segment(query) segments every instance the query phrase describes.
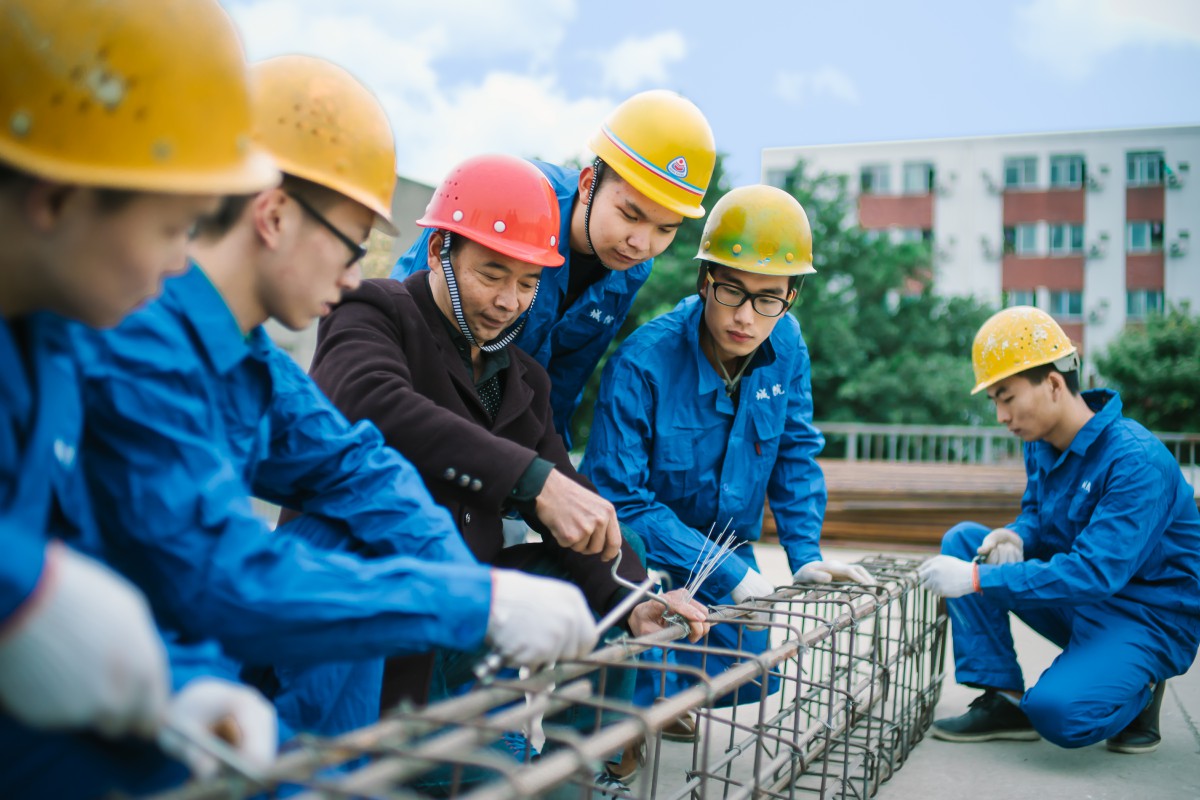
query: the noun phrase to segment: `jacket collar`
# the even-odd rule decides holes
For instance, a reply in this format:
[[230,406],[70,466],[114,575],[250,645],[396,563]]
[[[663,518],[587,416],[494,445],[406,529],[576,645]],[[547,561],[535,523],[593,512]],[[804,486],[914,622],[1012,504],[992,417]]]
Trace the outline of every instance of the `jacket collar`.
[[1118,393],[1108,389],[1082,391],[1081,396],[1095,414],[1078,432],[1066,450],[1060,454],[1047,442],[1040,440],[1032,444],[1039,466],[1043,472],[1048,472],[1064,460],[1068,453],[1074,453],[1080,458],[1085,457],[1091,446],[1108,427],[1120,419],[1122,414],[1122,403]]
[[[701,395],[719,391],[721,397],[725,397],[725,384],[704,353],[699,340],[700,329],[703,324],[704,301],[697,295],[691,295],[680,302],[676,307],[684,312],[683,321],[688,345],[694,356],[698,377],[698,390]],[[743,385],[748,385],[753,374],[759,369],[775,362],[777,355],[774,340],[779,333],[780,318],[768,339],[763,342],[752,356],[753,360],[741,379]]]
[[204,355],[218,373],[228,373],[246,358],[252,356],[262,356],[270,340],[260,325],[244,337],[234,316],[221,295],[200,266],[193,260],[188,271],[166,283],[163,294],[163,303],[179,314],[190,328]]
[[[486,411],[478,395],[472,371],[467,366],[454,344],[444,316],[434,300],[428,281],[429,270],[421,270],[404,279],[403,285],[411,296],[439,350],[438,359],[463,396],[468,397],[482,410]],[[501,352],[508,357],[508,364],[500,371],[511,370],[510,378],[505,382],[504,393],[500,409],[492,426],[498,427],[528,408],[532,401],[532,393],[524,379],[524,366],[519,359],[513,358],[511,350],[515,345],[510,345]]]

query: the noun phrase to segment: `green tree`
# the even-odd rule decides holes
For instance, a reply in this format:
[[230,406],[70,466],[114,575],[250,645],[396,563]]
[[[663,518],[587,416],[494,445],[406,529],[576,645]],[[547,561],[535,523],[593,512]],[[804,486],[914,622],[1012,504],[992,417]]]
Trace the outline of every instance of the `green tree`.
[[1150,316],[1144,325],[1129,325],[1097,360],[1097,366],[1103,378],[1121,392],[1125,413],[1155,431],[1200,432],[1200,316],[1192,316],[1187,303],[1170,308],[1166,314]]
[[812,175],[799,163],[783,184],[806,208],[813,228],[815,273],[806,280],[796,311],[812,356],[815,415],[820,420],[923,424],[977,424],[988,415],[986,400],[969,396],[972,376],[969,355],[974,333],[994,309],[969,298],[942,298],[933,293],[930,268],[932,253],[927,243],[896,244],[854,225],[853,204],[846,177],[824,173]]

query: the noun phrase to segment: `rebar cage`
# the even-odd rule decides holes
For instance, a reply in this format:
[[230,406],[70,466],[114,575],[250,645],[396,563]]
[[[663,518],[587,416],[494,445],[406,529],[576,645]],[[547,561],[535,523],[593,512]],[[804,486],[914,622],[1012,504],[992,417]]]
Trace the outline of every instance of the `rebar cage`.
[[[876,578],[877,586],[846,584],[787,586],[759,602],[713,609],[715,624],[736,628],[739,644],[744,631],[766,623],[771,632],[767,650],[757,653],[715,648],[707,639],[689,645],[682,624],[643,638],[617,640],[581,661],[490,683],[423,709],[397,708],[372,726],[332,739],[301,738],[289,746],[266,775],[228,775],[158,796],[162,800],[270,797],[403,799],[450,796],[482,800],[613,797],[656,798],[869,798],[898,769],[927,730],[942,684],[947,628],[943,604],[916,584],[917,559],[879,555],[860,561]],[[654,675],[680,674],[691,685],[644,708],[605,699],[605,686],[626,670],[651,670]],[[605,779],[604,760],[644,744],[644,765],[622,784]],[[718,673],[638,656],[653,647],[655,654],[699,653],[702,668],[710,655],[732,658],[732,665]],[[689,712],[695,717],[698,736],[692,744],[663,739],[662,730]],[[512,731],[525,731],[542,752],[504,750],[496,744]],[[548,721],[568,709],[592,724],[566,727]],[[779,682],[779,689],[758,701],[767,682]]]

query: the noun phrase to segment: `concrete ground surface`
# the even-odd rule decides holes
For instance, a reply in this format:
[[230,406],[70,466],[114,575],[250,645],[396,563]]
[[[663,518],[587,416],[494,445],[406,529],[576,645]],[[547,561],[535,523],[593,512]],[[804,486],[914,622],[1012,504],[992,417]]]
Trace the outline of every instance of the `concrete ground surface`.
[[[1194,665],[1188,673],[1168,681],[1161,713],[1163,744],[1152,754],[1126,755],[1109,752],[1103,743],[1072,751],[1045,742],[990,742],[974,744],[949,743],[926,737],[892,779],[881,786],[876,800],[958,799],[973,800],[1200,800],[1200,665]],[[1013,634],[1027,684],[1032,685],[1060,650],[1019,621],[1014,619]],[[947,647],[947,677],[935,718],[962,714],[978,691],[954,683],[952,657]],[[783,581],[785,576],[775,574],[788,568],[775,547],[763,546],[755,550],[770,567],[769,579]],[[868,551],[825,547],[825,557],[855,560]]]

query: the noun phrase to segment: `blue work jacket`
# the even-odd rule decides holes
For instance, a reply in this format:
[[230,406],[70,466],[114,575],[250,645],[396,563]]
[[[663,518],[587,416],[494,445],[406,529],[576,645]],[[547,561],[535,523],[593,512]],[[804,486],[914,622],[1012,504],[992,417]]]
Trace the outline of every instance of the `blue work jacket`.
[[[56,539],[103,562],[105,553],[96,528],[82,470],[80,440],[83,416],[78,377],[70,347],[72,323],[43,311],[16,322],[0,320],[0,450],[0,616],[0,633],[23,622],[21,616],[43,573],[48,543]],[[24,785],[31,769],[42,763],[66,764],[71,774],[63,779],[79,797],[103,794],[113,788],[114,775],[123,769],[153,771],[167,763],[167,758],[148,755],[144,747],[114,745],[108,755],[109,773],[84,757],[90,752],[87,736],[31,730],[0,712],[0,749],[12,757],[0,760],[0,786]],[[212,640],[180,641],[164,631],[164,642],[171,668],[172,686],[177,690],[196,677],[207,676],[236,679],[236,668]],[[147,777],[146,790],[166,788]]]
[[[490,603],[490,574],[470,554],[445,510],[434,504],[413,466],[386,445],[374,425],[348,423],[289,356],[272,344],[261,326],[244,337],[224,300],[198,266],[186,273],[167,282],[162,297],[110,332],[81,331],[75,345],[85,382],[88,422],[84,448],[88,476],[109,556],[148,593],[161,621],[191,637],[216,637],[230,655],[246,664],[297,667],[333,661],[345,662],[441,648],[468,649],[482,645]],[[306,517],[274,531],[251,511],[251,495],[308,513]]]
[[[605,368],[582,470],[616,507],[620,520],[643,535],[650,563],[666,568],[680,587],[707,546],[709,530],[716,537],[728,526],[742,540],[755,541],[760,537],[765,498],[769,498],[781,541],[793,570],[820,558],[819,537],[827,499],[823,475],[815,460],[825,440],[812,423],[811,367],[798,322],[791,314],[782,317],[740,380],[740,399],[736,409],[719,376],[700,348],[699,335],[704,303],[696,295],[681,301],[674,309],[641,327],[622,344]],[[745,576],[749,565],[740,558],[729,558],[706,583],[708,596],[725,597]]]
[[[566,259],[562,267],[545,269],[540,280],[537,299],[526,315],[526,324],[515,343],[545,368],[551,380],[551,403],[555,427],[571,449],[570,422],[581,400],[584,387],[629,313],[637,293],[650,276],[653,258],[623,271],[609,270],[602,279],[588,287],[570,307],[559,313],[568,289],[572,250],[569,243],[572,210],[579,195],[578,184],[580,170],[533,161],[553,185],[560,206],[561,222],[558,250]],[[426,228],[396,265],[390,277],[401,280],[427,267],[428,243],[433,231]]]
[[1095,415],[1078,432],[1068,448],[1061,453],[1044,440],[1025,444],[1024,457],[1027,479],[1020,516],[1008,526],[1023,539],[1026,560],[1016,564],[979,566],[980,584],[985,594],[1000,598],[1013,607],[1089,604],[1116,596],[1172,612],[1200,616],[1200,519],[1192,487],[1186,482],[1175,459],[1161,442],[1141,425],[1123,416],[1120,396],[1109,389],[1082,393]]

